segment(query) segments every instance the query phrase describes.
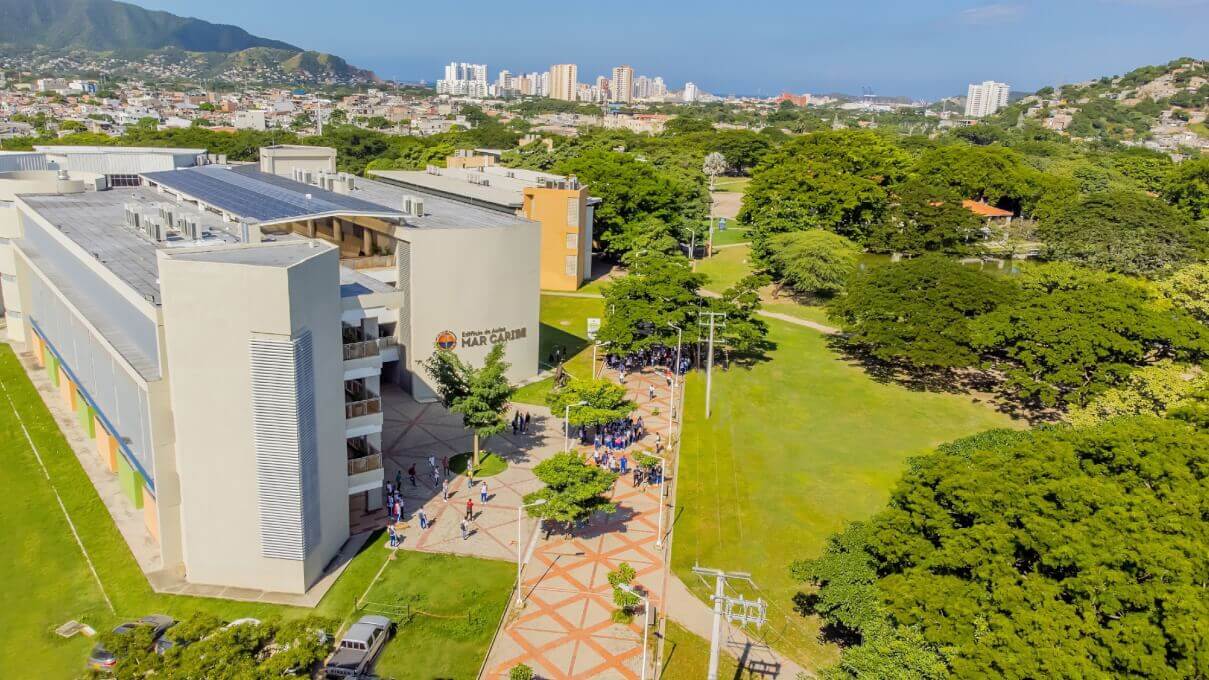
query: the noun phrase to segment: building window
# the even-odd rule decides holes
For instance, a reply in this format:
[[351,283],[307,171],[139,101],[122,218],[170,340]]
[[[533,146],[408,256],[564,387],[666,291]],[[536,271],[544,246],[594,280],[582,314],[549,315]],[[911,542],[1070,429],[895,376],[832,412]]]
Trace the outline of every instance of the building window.
[[576,250],[578,247],[578,233],[568,233],[566,236],[566,248],[569,250]]
[[578,263],[578,257],[575,255],[567,255],[565,258],[565,274],[569,276],[573,276],[577,275]]
[[141,186],[142,182],[140,175],[122,174],[116,174],[114,175],[108,175],[107,179],[110,187],[132,187]]
[[567,215],[567,224],[572,227],[578,227],[580,223],[580,212],[579,199],[577,198],[568,198]]

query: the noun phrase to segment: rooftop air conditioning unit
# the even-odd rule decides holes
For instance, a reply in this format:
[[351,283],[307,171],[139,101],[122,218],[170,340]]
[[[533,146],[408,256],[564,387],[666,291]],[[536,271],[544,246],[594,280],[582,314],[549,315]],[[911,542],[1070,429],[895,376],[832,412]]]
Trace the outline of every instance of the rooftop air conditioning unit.
[[137,209],[137,204],[126,203],[124,207],[125,209],[125,226],[137,229],[140,227],[141,216]]
[[351,193],[355,190],[355,176],[351,174],[347,174],[345,178],[346,187],[348,192]]
[[405,215],[411,215],[413,207],[413,198],[410,196],[404,196],[402,200],[402,213]]
[[413,202],[413,207],[414,215],[418,217],[424,216],[424,204],[422,199],[416,198]]

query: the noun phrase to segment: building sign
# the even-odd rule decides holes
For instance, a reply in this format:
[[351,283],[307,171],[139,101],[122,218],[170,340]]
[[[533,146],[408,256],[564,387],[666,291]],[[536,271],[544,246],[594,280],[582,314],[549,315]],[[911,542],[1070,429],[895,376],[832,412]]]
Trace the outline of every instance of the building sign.
[[446,330],[437,335],[435,343],[438,349],[451,350],[457,347],[457,336],[451,331]]
[[595,340],[598,332],[601,326],[601,319],[596,317],[589,317],[587,320],[587,336],[589,340]]

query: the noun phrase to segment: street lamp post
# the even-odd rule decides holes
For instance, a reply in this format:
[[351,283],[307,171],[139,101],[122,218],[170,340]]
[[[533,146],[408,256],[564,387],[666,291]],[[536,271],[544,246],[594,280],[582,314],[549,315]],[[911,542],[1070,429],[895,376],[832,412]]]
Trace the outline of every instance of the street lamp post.
[[672,371],[671,400],[670,404],[668,428],[668,445],[671,446],[672,428],[672,421],[676,420],[677,412],[677,404],[675,395],[676,391],[676,385],[678,381],[679,368],[681,360],[682,329],[675,324],[668,322],[669,326],[676,329],[678,333],[676,359]]
[[641,675],[641,680],[646,680],[648,663],[647,659],[648,649],[648,638],[650,626],[650,605],[649,598],[643,595],[629,584],[619,584],[619,588],[637,597],[643,601],[644,609],[644,620],[643,647]]
[[570,408],[585,405],[589,402],[586,401],[582,401],[575,404],[566,404],[564,411],[564,444],[563,451],[569,451],[569,412]]
[[664,535],[663,527],[664,519],[664,500],[666,488],[666,458],[656,454],[647,454],[659,459],[661,472],[658,493],[659,498],[658,507],[658,527],[657,540],[655,546],[659,551],[663,548],[662,539]]
[[522,538],[523,508],[534,507],[547,503],[547,498],[536,499],[533,503],[526,504],[522,501],[517,510],[518,514],[517,525],[517,574],[516,597],[516,606],[519,607],[523,606],[522,585],[523,551]]

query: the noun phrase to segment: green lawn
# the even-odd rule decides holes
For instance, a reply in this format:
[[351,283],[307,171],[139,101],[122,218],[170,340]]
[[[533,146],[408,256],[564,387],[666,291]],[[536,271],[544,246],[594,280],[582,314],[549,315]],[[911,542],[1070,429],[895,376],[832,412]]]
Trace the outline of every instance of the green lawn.
[[715,247],[719,246],[746,243],[749,241],[749,237],[748,230],[744,228],[737,228],[729,225],[726,230],[721,230],[715,229],[713,237],[713,243]]
[[716,191],[738,192],[741,193],[745,191],[752,178],[747,177],[720,177],[715,180],[714,189]]
[[401,621],[397,635],[380,658],[375,670],[381,677],[402,679],[475,678],[506,607],[515,574],[515,565],[509,562],[400,551],[367,596],[366,613],[384,613]]
[[751,572],[764,596],[773,602],[775,618],[767,633],[771,642],[812,669],[835,658],[835,651],[817,643],[817,623],[786,615],[799,588],[787,571],[792,560],[818,555],[827,536],[851,520],[867,517],[883,506],[907,459],[941,442],[994,427],[1010,426],[1011,420],[963,396],[915,392],[896,385],[877,383],[830,351],[822,334],[770,319],[770,339],[778,345],[766,362],[749,369],[737,368],[715,373],[712,420],[704,419],[704,378],[697,372],[688,380],[685,430],[681,453],[672,567],[702,597],[706,592],[690,571],[692,564]]
[[[475,478],[491,477],[499,474],[507,469],[507,462],[497,454],[480,450],[480,465],[475,470]],[[465,473],[473,452],[454,455],[449,462],[449,470],[458,475]]]
[[[0,346],[0,379],[33,438],[51,479],[46,480],[6,399],[0,398],[0,544],[5,551],[0,567],[0,678],[12,675],[7,670],[19,668],[35,677],[72,677],[81,672],[91,641],[80,636],[65,641],[52,633],[54,628],[71,619],[83,621],[101,632],[122,619],[163,612],[178,618],[203,610],[229,620],[244,617],[297,617],[314,614],[343,619],[386,559],[380,540],[370,541],[314,610],[265,604],[156,594],[150,587],[67,442],[8,346]],[[71,517],[117,612],[111,614],[54,497],[52,483]],[[459,559],[449,565],[450,578],[474,578],[480,561]],[[421,649],[414,649],[414,664],[424,664],[428,655]],[[485,648],[473,662],[481,662]],[[417,587],[429,587],[422,580]]]
[[[541,300],[539,350],[539,358],[544,368],[551,349],[557,345],[564,347],[569,358],[565,364],[565,368],[572,376],[587,377],[591,375],[591,345],[587,338],[587,318],[592,317],[603,318],[604,302],[598,298],[571,297],[543,294]],[[521,387],[513,397],[514,402],[545,405],[545,396],[554,384],[551,378]]]
[[1199,136],[1209,139],[1209,126],[1204,123],[1195,123],[1188,126],[1190,130]]
[[709,279],[705,286],[708,291],[722,292],[736,283],[741,279],[751,273],[751,267],[748,261],[749,247],[735,247],[720,250],[710,257],[697,261],[696,270],[707,275]]
[[[663,680],[699,680],[707,676],[710,646],[709,640],[700,637],[669,619],[666,623],[663,664],[659,677]],[[737,666],[735,659],[723,650],[719,658],[719,677],[731,679],[736,678]]]

